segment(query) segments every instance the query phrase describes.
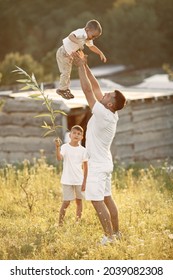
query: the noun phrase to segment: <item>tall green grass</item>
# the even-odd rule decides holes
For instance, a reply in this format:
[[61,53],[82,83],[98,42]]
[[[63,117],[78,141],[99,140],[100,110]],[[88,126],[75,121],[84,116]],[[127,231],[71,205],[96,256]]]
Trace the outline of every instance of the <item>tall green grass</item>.
[[71,204],[67,212],[64,225],[58,228],[58,217],[61,200],[61,190],[60,179],[61,171],[55,167],[46,163],[45,157],[41,157],[32,164],[25,160],[19,168],[12,165],[7,165],[0,169],[0,259],[6,260],[41,259],[48,260],[61,259],[78,260],[82,259],[91,260],[99,259],[138,260],[148,260],[173,259],[173,173],[166,166],[157,168],[152,166],[144,169],[135,167],[127,168],[116,166],[112,177],[112,184],[113,196],[119,208],[119,213],[120,229],[123,235],[122,240],[118,241],[114,244],[105,246],[101,246],[99,243],[103,233],[99,222],[94,210],[89,201],[84,201],[84,207],[82,220],[76,224],[75,217],[75,202]]

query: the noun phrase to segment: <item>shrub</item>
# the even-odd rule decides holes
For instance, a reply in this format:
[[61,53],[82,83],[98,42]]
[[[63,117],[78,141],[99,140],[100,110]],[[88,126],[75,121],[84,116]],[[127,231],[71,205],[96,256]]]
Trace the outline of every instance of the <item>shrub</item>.
[[11,53],[7,54],[2,62],[1,61],[0,68],[0,73],[2,74],[1,81],[1,85],[11,85],[16,84],[17,75],[12,74],[13,69],[14,71],[15,65],[17,65],[22,68],[26,69],[26,71],[30,73],[34,72],[38,80],[38,81],[42,81],[44,72],[42,65],[33,59],[33,58],[30,54],[26,54],[22,55],[17,52],[15,53]]

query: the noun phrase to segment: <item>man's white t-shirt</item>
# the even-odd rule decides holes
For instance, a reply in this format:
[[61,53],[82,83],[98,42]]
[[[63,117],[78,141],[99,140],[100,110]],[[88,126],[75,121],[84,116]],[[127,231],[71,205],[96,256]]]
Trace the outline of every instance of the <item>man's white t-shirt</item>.
[[82,28],[78,29],[72,32],[72,34],[74,34],[78,40],[78,44],[73,42],[67,37],[63,39],[63,44],[66,52],[70,55],[73,53],[71,52],[75,52],[80,49],[81,45],[82,47],[86,44],[88,47],[93,46],[93,40],[88,40],[87,38],[87,34],[85,30],[85,28]]
[[118,119],[118,113],[116,112],[114,113],[104,107],[104,105],[97,101],[96,102],[93,107],[92,112],[92,116],[89,121],[87,126],[86,139],[86,146],[88,154],[89,160],[89,162],[98,165],[106,166],[108,167],[113,166],[111,153],[110,148],[111,145],[116,132],[116,130]]
[[78,146],[72,146],[68,143],[61,145],[61,149],[60,152],[63,157],[63,169],[61,178],[61,182],[62,184],[71,185],[82,185],[83,180],[83,176],[82,163],[88,160],[86,148],[80,145]]

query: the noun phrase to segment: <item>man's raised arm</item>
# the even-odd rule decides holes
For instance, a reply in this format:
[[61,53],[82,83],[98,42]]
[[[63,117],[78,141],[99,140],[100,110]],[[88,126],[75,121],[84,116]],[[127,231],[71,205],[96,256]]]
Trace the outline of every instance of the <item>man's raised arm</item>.
[[102,90],[101,92],[100,86],[97,80],[93,74],[92,73],[88,65],[86,64],[85,66],[87,75],[89,79],[92,86],[93,91],[95,96],[98,101],[100,101],[103,97]]
[[86,70],[86,64],[85,66],[86,60],[85,62],[85,57],[80,55],[81,54],[75,53],[73,55],[75,65],[78,67],[78,71],[81,85],[83,91],[85,95],[90,108],[92,109],[96,101],[96,99],[93,91],[93,87],[89,78],[87,74],[88,72],[87,68]]

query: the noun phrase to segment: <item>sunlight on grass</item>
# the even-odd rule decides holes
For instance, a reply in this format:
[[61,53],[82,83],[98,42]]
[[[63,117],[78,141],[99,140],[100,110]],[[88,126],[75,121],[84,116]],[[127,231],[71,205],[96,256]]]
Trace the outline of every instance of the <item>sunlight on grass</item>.
[[84,208],[82,220],[77,224],[75,220],[75,203],[71,204],[67,212],[64,225],[58,228],[58,217],[61,200],[60,172],[56,167],[47,164],[45,158],[41,157],[31,165],[26,159],[19,168],[10,164],[0,169],[0,259],[53,259],[67,259],[71,260],[90,259],[113,259],[126,260],[135,259],[139,260],[148,259],[173,259],[173,173],[167,171],[166,167],[155,168],[151,166],[145,169],[127,169],[117,166],[112,177],[113,196],[117,203],[119,210],[120,228],[123,234],[122,240],[118,241],[113,245],[103,246],[99,244],[100,239],[103,233],[94,210],[90,202],[84,201]]

